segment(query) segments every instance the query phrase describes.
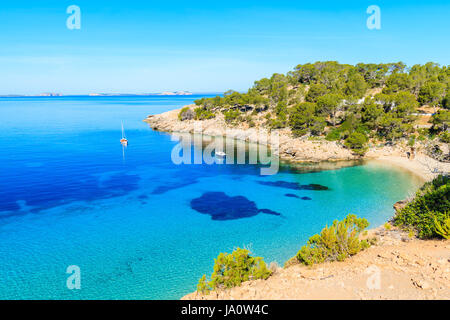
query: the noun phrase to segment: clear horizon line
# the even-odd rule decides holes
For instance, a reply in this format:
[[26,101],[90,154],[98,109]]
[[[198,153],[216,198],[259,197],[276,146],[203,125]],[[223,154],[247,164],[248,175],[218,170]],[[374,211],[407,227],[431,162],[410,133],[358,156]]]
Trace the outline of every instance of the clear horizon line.
[[[164,95],[171,96],[175,95],[182,96],[196,95],[207,94],[223,94],[224,91],[204,91],[195,92],[179,90],[180,91],[166,91],[158,92],[138,93],[116,92],[109,92],[111,93],[103,92],[96,92],[75,94],[71,93],[67,94],[66,93],[50,92],[45,92],[37,94],[0,94],[0,97],[53,97],[76,96],[89,96],[93,97],[98,96],[159,96]],[[168,93],[170,94],[163,94]]]

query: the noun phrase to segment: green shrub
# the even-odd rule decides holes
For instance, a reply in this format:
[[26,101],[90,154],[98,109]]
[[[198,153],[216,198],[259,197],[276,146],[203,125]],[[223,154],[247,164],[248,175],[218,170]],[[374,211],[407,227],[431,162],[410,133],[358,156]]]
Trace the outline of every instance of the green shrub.
[[359,155],[364,155],[368,148],[367,148],[366,144],[368,140],[366,136],[363,133],[354,131],[356,132],[351,133],[347,139],[345,141],[345,146],[349,148],[355,153]]
[[256,124],[254,120],[253,119],[252,115],[248,115],[243,119],[246,123],[247,121],[248,126],[250,127],[254,127]]
[[436,233],[446,239],[450,239],[450,215],[448,214],[447,214],[445,219],[442,224],[435,218],[434,221],[435,229]]
[[427,139],[426,136],[420,135],[419,135],[417,139],[420,141],[422,141],[422,142],[426,140]]
[[202,107],[199,107],[194,110],[195,112],[195,119],[198,120],[203,120],[215,118],[215,114],[210,110]]
[[231,110],[230,108],[230,110],[223,112],[225,119],[226,122],[230,123],[235,121],[239,119],[241,114],[239,110]]
[[181,121],[194,119],[195,115],[189,107],[183,107],[179,113],[178,115],[178,119]]
[[416,137],[415,135],[411,135],[408,140],[408,141],[407,145],[411,147],[413,147],[414,146],[416,141]]
[[303,246],[297,254],[298,261],[306,265],[310,265],[327,261],[342,261],[348,257],[355,254],[369,246],[368,240],[359,240],[359,236],[362,231],[367,228],[369,224],[367,220],[363,218],[357,218],[356,215],[349,214],[344,220],[340,221],[335,220],[332,226],[323,228],[322,232],[313,236],[309,239],[307,245]]
[[439,110],[438,112],[433,115],[430,122],[433,124],[433,130],[434,130],[438,132],[446,131],[450,126],[450,110]]
[[447,92],[446,96],[443,98],[442,103],[442,107],[445,109],[450,109],[450,92]]
[[228,288],[238,286],[243,282],[250,280],[263,279],[267,279],[271,274],[271,273],[262,257],[251,257],[249,250],[238,248],[230,254],[221,252],[215,261],[213,272],[211,276],[211,280],[207,282],[206,275],[201,278],[197,286],[197,290],[202,293],[208,294],[212,290]]
[[267,120],[268,126],[272,129],[276,129],[285,128],[287,125],[287,117],[285,113],[283,112],[278,113],[275,118],[271,118]]
[[448,131],[446,131],[442,133],[439,136],[439,140],[442,142],[446,143],[450,143],[450,132]]
[[309,131],[313,135],[320,135],[323,131],[326,125],[325,117],[318,114],[317,105],[314,103],[304,102],[306,103],[300,103],[291,109],[289,120],[289,125],[294,135],[301,136],[305,134]]
[[268,124],[271,130],[272,129],[278,129],[285,128],[286,126],[286,122],[278,119],[278,118],[274,119],[271,119],[269,123]]
[[440,175],[432,181],[424,184],[417,193],[414,199],[404,208],[398,212],[394,218],[394,224],[405,228],[412,227],[418,232],[418,236],[423,239],[434,238],[439,238],[443,236],[436,231],[436,225],[446,224],[446,220],[450,213],[450,177]]
[[308,133],[308,130],[306,129],[293,129],[292,132],[295,137],[301,137]]
[[203,293],[209,293],[210,289],[207,279],[206,280],[206,275],[203,275],[201,279],[199,281],[197,285],[197,291]]
[[329,141],[335,141],[340,140],[341,136],[341,133],[339,129],[333,129],[329,131],[325,139]]
[[248,122],[252,121],[253,119],[254,118],[250,115],[246,115],[248,116],[243,117],[243,121]]
[[202,106],[206,102],[207,98],[200,98],[202,99],[198,99],[193,102],[198,106]]
[[316,84],[311,84],[307,94],[306,95],[306,101],[310,102],[314,102],[316,101],[318,97],[322,96],[328,93],[328,89],[327,88],[324,84],[318,83]]

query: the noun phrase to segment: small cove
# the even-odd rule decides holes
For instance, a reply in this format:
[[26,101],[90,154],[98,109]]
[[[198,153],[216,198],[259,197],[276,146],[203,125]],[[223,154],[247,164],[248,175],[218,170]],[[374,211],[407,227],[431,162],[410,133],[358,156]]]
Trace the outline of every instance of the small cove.
[[[230,252],[237,246],[249,248],[268,262],[275,261],[282,264],[295,253],[308,238],[335,219],[340,219],[351,213],[367,218],[373,227],[383,224],[393,213],[392,205],[415,191],[422,181],[407,171],[372,161],[346,164],[283,164],[275,176],[260,176],[260,165],[174,165],[169,155],[176,144],[169,134],[152,131],[142,120],[149,114],[162,112],[191,103],[197,97],[65,97],[61,98],[0,98],[0,114],[4,120],[5,147],[0,156],[3,165],[0,172],[0,299],[176,299],[194,290],[197,281],[203,274],[212,272],[213,259],[221,252]],[[82,273],[82,290],[72,291],[65,287],[68,265],[78,265]],[[131,143],[124,153],[119,143],[121,120]]]

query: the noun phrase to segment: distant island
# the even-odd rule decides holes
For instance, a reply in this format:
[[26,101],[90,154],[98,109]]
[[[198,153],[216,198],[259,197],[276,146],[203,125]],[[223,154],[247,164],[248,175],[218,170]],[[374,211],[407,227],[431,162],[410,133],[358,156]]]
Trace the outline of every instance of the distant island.
[[193,95],[193,93],[186,91],[177,91],[173,92],[169,91],[163,91],[165,92],[157,93],[145,93],[139,94],[119,93],[90,93],[89,96],[186,96]]
[[98,97],[121,96],[189,96],[194,94],[188,91],[165,91],[160,93],[144,93],[140,94],[132,93],[100,93],[78,94],[66,94],[47,92],[35,95],[19,95],[15,94],[7,95],[0,95],[0,97],[10,97],[8,98],[15,97],[52,97],[75,96],[85,96]]

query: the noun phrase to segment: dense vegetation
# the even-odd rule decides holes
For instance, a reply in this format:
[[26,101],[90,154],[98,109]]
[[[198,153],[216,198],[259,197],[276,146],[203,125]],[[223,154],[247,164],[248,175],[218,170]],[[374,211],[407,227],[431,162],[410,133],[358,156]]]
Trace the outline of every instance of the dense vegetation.
[[213,272],[209,282],[204,274],[197,286],[197,291],[207,294],[212,290],[228,288],[238,286],[243,282],[250,280],[262,279],[266,279],[271,275],[271,271],[267,267],[262,257],[251,257],[249,250],[238,248],[230,254],[221,252],[215,261]]
[[309,239],[307,244],[301,248],[296,257],[299,262],[308,265],[310,265],[327,261],[342,261],[351,256],[370,246],[368,240],[360,240],[359,236],[362,231],[367,228],[369,224],[367,220],[363,218],[358,218],[354,215],[351,214],[341,221],[335,220],[330,227],[326,226],[320,233],[313,236]]
[[396,214],[394,220],[394,224],[406,228],[414,228],[417,232],[419,237],[423,239],[432,238],[444,238],[448,239],[450,236],[450,177],[440,175],[432,181],[424,184],[417,193],[414,199]]
[[[245,94],[230,90],[223,97],[203,98],[195,101],[196,119],[209,119],[219,112],[223,113],[226,121],[231,124],[246,123],[251,127],[258,123],[271,129],[290,128],[295,135],[300,136],[308,135],[325,136],[327,140],[343,141],[344,145],[360,154],[364,154],[370,141],[377,142],[390,142],[411,136],[438,138],[445,143],[450,139],[448,131],[450,120],[450,66],[441,66],[431,62],[424,65],[415,65],[408,69],[404,63],[370,64],[360,63],[354,66],[331,61],[300,65],[286,75],[278,73],[255,82],[253,86]],[[413,126],[419,112],[417,108],[423,105],[429,105],[435,113],[431,119],[432,127],[418,131]]]

